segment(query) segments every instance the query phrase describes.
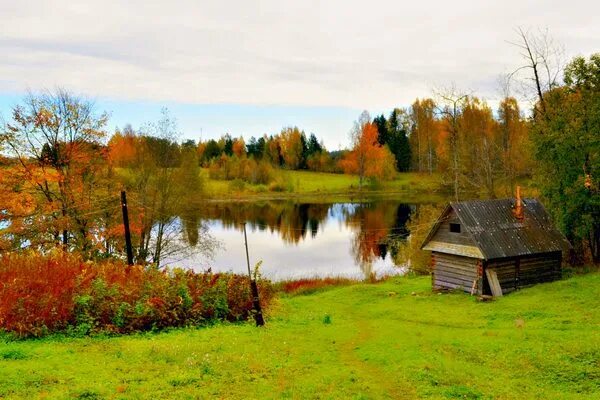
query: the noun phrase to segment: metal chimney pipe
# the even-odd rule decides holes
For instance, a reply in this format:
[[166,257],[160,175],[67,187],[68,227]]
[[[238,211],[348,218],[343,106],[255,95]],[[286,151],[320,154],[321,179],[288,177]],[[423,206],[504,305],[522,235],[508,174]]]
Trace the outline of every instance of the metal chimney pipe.
[[523,207],[521,196],[520,186],[516,186],[516,202],[514,212],[515,217],[520,220],[524,218]]

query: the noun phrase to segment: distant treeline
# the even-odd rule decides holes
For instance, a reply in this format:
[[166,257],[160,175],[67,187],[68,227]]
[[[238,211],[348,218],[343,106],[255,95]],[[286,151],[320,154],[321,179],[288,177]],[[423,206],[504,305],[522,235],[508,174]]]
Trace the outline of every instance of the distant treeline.
[[[324,172],[357,172],[345,167],[367,129],[377,129],[365,145],[373,147],[365,151],[367,159],[378,148],[387,148],[393,157],[391,164],[395,172],[413,171],[430,173],[445,172],[458,167],[459,185],[466,190],[483,189],[490,195],[496,195],[497,186],[512,188],[516,178],[532,175],[531,143],[529,136],[529,121],[523,114],[516,99],[508,97],[501,101],[495,114],[485,101],[473,96],[464,96],[456,107],[451,108],[443,101],[436,101],[430,98],[416,100],[408,109],[393,109],[387,117],[382,114],[372,118],[367,114],[361,115],[352,133],[352,148],[330,153],[314,133],[307,134],[298,127],[284,127],[279,133],[246,139],[225,134],[219,138],[202,141],[186,140],[180,143],[170,139],[149,136],[141,129],[136,132],[129,126],[115,132],[109,141],[113,161],[124,167],[133,161],[132,155],[138,146],[137,142],[141,137],[159,162],[166,166],[179,166],[181,151],[195,149],[200,166],[214,169],[227,168],[233,158],[241,159],[250,158],[257,162],[265,161],[272,167],[294,170],[308,170]],[[386,178],[380,174],[370,174],[375,178]],[[234,179],[238,177],[225,175],[222,179]],[[454,165],[456,159],[460,165]]]

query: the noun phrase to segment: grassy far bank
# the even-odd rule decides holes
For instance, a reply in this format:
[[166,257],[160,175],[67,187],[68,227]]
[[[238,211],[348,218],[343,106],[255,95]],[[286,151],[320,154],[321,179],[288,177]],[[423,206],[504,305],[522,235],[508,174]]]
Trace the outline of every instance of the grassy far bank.
[[[239,186],[238,182],[209,179],[207,170],[202,170],[206,180],[206,194],[213,199],[249,198],[280,198],[322,196],[344,196],[360,194],[358,176],[354,175],[292,170],[278,170],[286,184],[282,191],[270,191],[266,185],[256,185],[245,183]],[[442,180],[440,174],[400,173],[393,181],[385,181],[374,187],[364,184],[363,193],[376,194],[397,193],[427,195],[434,196],[434,193],[441,191]]]
[[308,295],[283,297],[271,311],[266,328],[257,330],[250,324],[216,325],[210,328],[177,330],[167,333],[84,339],[53,338],[4,343],[0,341],[0,398],[228,398],[366,398],[557,399],[592,399],[600,396],[600,311],[597,306],[600,293],[600,273],[594,273],[523,290],[490,303],[479,303],[465,294],[432,294],[429,278],[394,278],[379,284],[361,284],[334,288]]

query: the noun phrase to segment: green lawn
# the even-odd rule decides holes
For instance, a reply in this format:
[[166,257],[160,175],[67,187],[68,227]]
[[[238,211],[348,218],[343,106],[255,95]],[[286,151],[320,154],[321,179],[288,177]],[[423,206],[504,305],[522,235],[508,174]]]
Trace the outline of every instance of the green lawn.
[[213,398],[237,399],[252,398],[305,398],[376,399],[380,398],[501,399],[600,399],[600,274],[596,273],[526,289],[490,303],[480,303],[465,294],[434,294],[429,290],[430,278],[395,278],[380,284],[361,284],[335,288],[307,295],[284,297],[271,309],[266,328],[258,329],[249,324],[225,325],[160,333],[108,338],[56,338],[0,343],[0,398],[80,398],[84,399]]
[[[259,185],[245,184],[243,191],[236,187],[229,181],[209,179],[206,169],[203,173],[206,178],[206,192],[208,196],[216,199],[231,198],[284,198],[301,196],[306,197],[323,196],[356,195],[360,193],[358,188],[359,182],[358,176],[354,175],[326,173],[319,172],[282,170],[278,172],[286,183],[289,190],[278,192],[269,191],[267,186]],[[441,177],[438,173],[433,175],[414,173],[400,173],[395,180],[380,183],[379,187],[370,187],[365,183],[362,193],[378,195],[385,194],[399,194],[419,196],[421,198],[434,195],[440,191]]]

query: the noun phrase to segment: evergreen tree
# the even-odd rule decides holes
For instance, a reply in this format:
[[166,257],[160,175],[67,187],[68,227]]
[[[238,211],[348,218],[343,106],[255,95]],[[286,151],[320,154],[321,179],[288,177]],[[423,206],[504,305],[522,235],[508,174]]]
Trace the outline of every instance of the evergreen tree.
[[246,143],[247,153],[248,157],[258,158],[258,145],[257,140],[253,135],[249,140],[247,144]]
[[390,139],[389,135],[388,124],[384,115],[382,114],[376,117],[373,122],[377,126],[378,134],[378,141],[380,145],[384,145],[389,144],[389,139]]
[[387,144],[396,159],[396,167],[398,171],[405,172],[409,170],[411,157],[410,150],[410,145],[408,140],[407,129],[401,120],[402,115],[399,109],[394,109],[391,113],[387,123],[388,139]]
[[262,159],[265,151],[266,145],[266,140],[264,136],[258,139],[256,145],[256,158],[258,159]]
[[309,155],[308,150],[308,144],[306,136],[304,131],[302,131],[300,136],[301,148],[302,148],[301,153],[301,158],[299,164],[299,168],[302,169],[306,169],[307,165],[306,161],[307,161]]
[[314,133],[311,133],[309,137],[308,144],[308,157],[317,153],[321,153],[323,151],[323,147],[319,142],[316,137]]
[[182,151],[185,150],[195,150],[197,146],[196,145],[195,141],[192,139],[188,139],[181,144],[181,147]]
[[228,133],[223,136],[223,140],[224,144],[223,151],[226,155],[230,156],[233,155],[233,139]]
[[206,148],[203,154],[203,161],[209,161],[212,159],[217,157],[221,154],[221,150],[218,144],[214,139],[210,139],[206,144]]

